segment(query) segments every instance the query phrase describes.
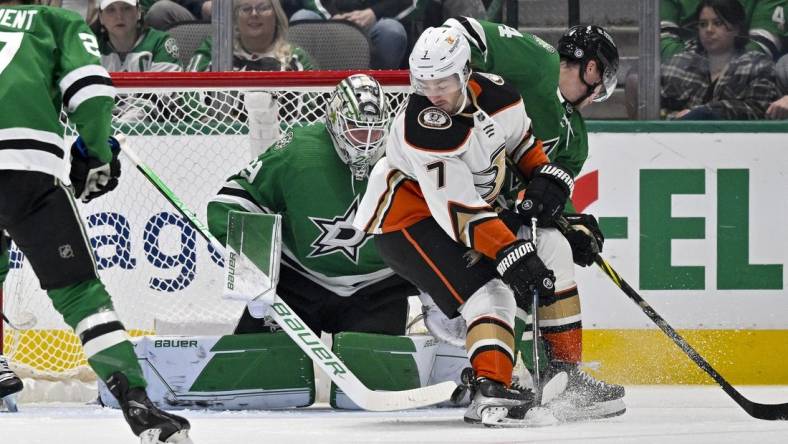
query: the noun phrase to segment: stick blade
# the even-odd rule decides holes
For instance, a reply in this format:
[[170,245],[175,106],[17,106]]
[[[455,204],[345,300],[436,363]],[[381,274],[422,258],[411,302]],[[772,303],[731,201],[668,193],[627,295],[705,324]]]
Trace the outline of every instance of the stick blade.
[[458,385],[452,381],[447,381],[434,385],[408,390],[391,392],[377,391],[371,391],[366,394],[352,394],[346,393],[358,406],[365,410],[372,411],[391,411],[404,410],[425,407],[440,403],[448,400]]
[[743,405],[744,408],[752,417],[763,420],[788,420],[788,403],[778,404],[768,404],[750,403],[750,405]]

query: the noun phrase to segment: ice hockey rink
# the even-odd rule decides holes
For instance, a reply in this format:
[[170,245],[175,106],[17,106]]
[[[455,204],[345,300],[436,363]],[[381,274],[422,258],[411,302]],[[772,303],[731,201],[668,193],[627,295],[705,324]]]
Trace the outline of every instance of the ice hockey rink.
[[[183,414],[192,421],[192,439],[197,444],[305,443],[318,444],[349,443],[511,443],[519,442],[582,443],[690,443],[697,444],[738,443],[788,443],[788,421],[764,421],[751,418],[717,386],[629,386],[626,398],[628,410],[623,416],[606,420],[572,423],[540,428],[496,429],[466,424],[462,420],[463,409],[430,409],[384,413],[338,411],[319,406],[299,410],[222,412],[187,411]],[[127,428],[120,411],[86,404],[21,404],[19,413],[0,413],[0,444],[80,444],[133,443],[138,442]],[[745,397],[755,402],[770,403],[788,402],[788,387],[739,387]]]

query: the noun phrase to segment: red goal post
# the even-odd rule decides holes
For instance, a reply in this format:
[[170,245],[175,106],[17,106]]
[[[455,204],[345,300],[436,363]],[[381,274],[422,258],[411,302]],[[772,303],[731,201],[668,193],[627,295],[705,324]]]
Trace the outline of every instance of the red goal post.
[[[378,79],[389,98],[392,115],[403,104],[409,90],[407,71],[307,71],[295,72],[165,73],[113,73],[112,77],[119,94],[113,120],[114,133],[124,134],[142,158],[204,223],[206,204],[224,181],[291,128],[324,120],[325,101],[337,83],[352,73],[364,72]],[[118,190],[79,208],[99,265],[100,275],[111,295],[120,317],[131,334],[229,334],[243,307],[221,299],[221,261],[145,179],[126,161]],[[78,339],[57,314],[20,251],[12,245],[10,269],[0,305],[12,322],[24,318],[29,328],[18,331],[0,324],[4,352],[24,377],[91,380],[94,376],[87,366]],[[76,135],[72,127],[66,130],[66,145],[70,145]]]

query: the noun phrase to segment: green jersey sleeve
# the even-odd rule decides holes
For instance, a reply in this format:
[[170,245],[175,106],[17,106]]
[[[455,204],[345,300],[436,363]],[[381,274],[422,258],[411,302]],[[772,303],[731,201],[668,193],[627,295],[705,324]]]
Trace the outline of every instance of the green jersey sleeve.
[[54,35],[59,37],[56,65],[54,74],[61,93],[63,106],[70,120],[74,124],[85,143],[90,155],[108,163],[112,157],[107,141],[111,132],[111,115],[114,104],[115,90],[108,72],[101,66],[97,40],[95,36],[81,17],[69,11],[57,9],[51,9],[46,12],[60,18],[51,21]]
[[247,165],[244,169],[229,178],[214,198],[208,203],[207,212],[209,230],[220,242],[225,243],[227,234],[227,218],[229,211],[233,210],[260,213],[275,214],[286,212],[284,193],[286,189],[284,182],[288,173],[287,157],[282,155],[280,151],[272,147]]

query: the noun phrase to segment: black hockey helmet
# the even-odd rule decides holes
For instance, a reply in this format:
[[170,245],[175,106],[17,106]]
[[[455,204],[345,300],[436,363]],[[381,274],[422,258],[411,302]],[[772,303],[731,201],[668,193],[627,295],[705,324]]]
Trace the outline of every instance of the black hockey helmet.
[[[613,92],[617,83],[617,73],[619,66],[619,57],[617,47],[611,35],[600,26],[592,25],[571,27],[559,40],[557,50],[560,56],[572,61],[579,62],[581,66],[581,79],[590,89],[589,96],[598,85],[602,86],[598,96],[593,101],[600,102],[606,100]],[[585,80],[584,75],[587,64],[591,60],[595,60],[599,66],[602,79],[600,83],[592,85]]]

